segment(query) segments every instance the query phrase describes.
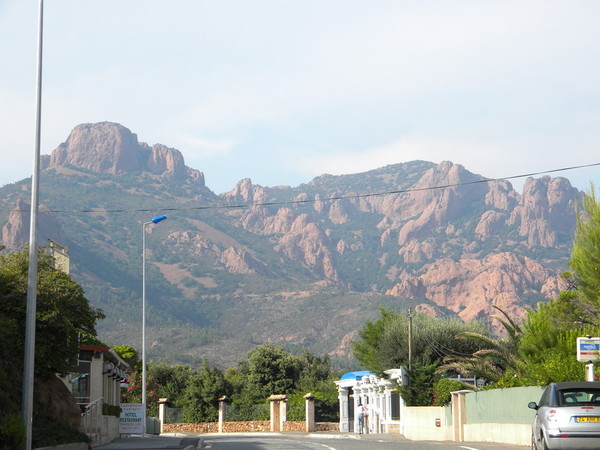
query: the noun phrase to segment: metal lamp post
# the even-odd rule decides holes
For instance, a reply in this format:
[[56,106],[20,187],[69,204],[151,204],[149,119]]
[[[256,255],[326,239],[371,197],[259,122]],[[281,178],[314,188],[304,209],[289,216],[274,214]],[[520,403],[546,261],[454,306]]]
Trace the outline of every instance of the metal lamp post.
[[43,0],[39,0],[38,27],[37,58],[35,143],[31,192],[31,207],[29,245],[29,265],[28,269],[26,323],[24,353],[22,404],[22,415],[25,431],[25,449],[30,450],[32,446],[33,396],[34,384],[35,344],[38,275],[37,270],[38,261],[37,236],[37,223],[38,203],[40,159],[42,70],[43,18]]
[[142,306],[142,402],[144,414],[143,435],[147,434],[146,433],[147,396],[146,381],[146,338],[145,334],[146,322],[146,302],[145,298],[146,286],[146,225],[155,224],[168,218],[166,216],[162,215],[153,218],[151,221],[143,223],[142,228]]

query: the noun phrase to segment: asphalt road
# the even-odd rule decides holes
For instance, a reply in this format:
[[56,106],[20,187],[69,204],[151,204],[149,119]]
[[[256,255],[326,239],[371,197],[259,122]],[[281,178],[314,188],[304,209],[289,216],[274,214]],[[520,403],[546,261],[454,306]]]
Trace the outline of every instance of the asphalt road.
[[313,434],[297,435],[266,435],[241,434],[237,435],[208,435],[203,437],[203,448],[211,449],[238,450],[273,450],[277,449],[286,450],[360,450],[364,449],[435,450],[523,450],[527,447],[497,444],[475,443],[435,442],[411,441],[405,440],[401,436],[395,437],[380,435],[362,436],[358,438],[354,435],[333,435],[329,436]]
[[143,437],[137,436],[120,438],[110,443],[95,448],[99,450],[157,450],[161,449],[184,450],[208,449],[241,450],[296,450],[300,449],[311,450],[358,450],[369,449],[430,450],[524,450],[528,447],[488,443],[467,443],[420,441],[409,441],[399,434],[357,435],[353,434],[321,433],[246,433],[210,434],[168,433],[160,436],[149,436]]

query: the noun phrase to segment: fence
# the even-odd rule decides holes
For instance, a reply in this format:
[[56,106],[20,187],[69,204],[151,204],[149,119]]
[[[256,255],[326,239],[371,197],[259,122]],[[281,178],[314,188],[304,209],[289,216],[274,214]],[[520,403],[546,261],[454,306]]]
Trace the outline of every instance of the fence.
[[[234,422],[261,421],[268,421],[270,416],[269,405],[265,403],[241,407],[234,405],[227,405],[225,415],[227,421]],[[182,423],[186,422],[183,417],[183,408],[176,408],[166,407],[164,422],[167,424]]]
[[119,421],[118,417],[103,414],[103,398],[100,398],[89,404],[82,406],[82,411],[79,426],[79,431],[86,434],[90,437],[93,446],[106,443],[118,437],[119,427]]
[[165,410],[165,416],[164,421],[166,424],[177,423],[183,423],[183,408],[174,408],[166,407]]
[[85,406],[81,415],[79,430],[84,433],[91,438],[93,443],[97,443],[101,440],[102,418],[103,398],[100,398]]
[[244,406],[230,405],[226,405],[225,410],[225,419],[231,422],[246,421],[268,421],[270,417],[269,404],[265,403]]

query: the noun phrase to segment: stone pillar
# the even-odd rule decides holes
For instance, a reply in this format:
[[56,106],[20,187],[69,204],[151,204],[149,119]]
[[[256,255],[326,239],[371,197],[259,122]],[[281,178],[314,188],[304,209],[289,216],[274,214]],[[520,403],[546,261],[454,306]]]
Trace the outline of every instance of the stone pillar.
[[466,407],[465,394],[473,391],[465,390],[451,392],[452,419],[453,427],[453,438],[455,442],[464,442],[464,425],[466,421]]
[[383,397],[383,419],[384,423],[383,428],[383,432],[386,433],[390,432],[390,425],[389,425],[392,420],[392,410],[391,391],[391,387],[392,387],[390,383],[386,383],[384,386]]
[[307,393],[304,397],[306,399],[305,404],[305,414],[306,432],[312,432],[316,431],[315,420],[315,409],[314,400],[315,396],[311,393]]
[[159,413],[160,431],[161,435],[163,432],[163,428],[165,423],[166,417],[166,410],[168,402],[168,398],[159,398],[158,404],[159,406]]
[[280,431],[279,426],[279,401],[277,400],[270,400],[270,430],[271,432]]
[[104,397],[103,393],[104,383],[104,359],[101,351],[95,351],[90,364],[90,373],[89,377],[90,391],[89,390],[90,397],[89,401],[91,403],[99,399]]
[[275,432],[283,431],[283,424],[287,418],[287,411],[286,407],[287,395],[271,395],[268,399],[270,402],[270,431]]
[[219,403],[218,425],[218,433],[223,433],[223,423],[226,419],[226,412],[227,404],[229,400],[227,396],[225,395],[218,399]]
[[362,430],[359,430],[359,424],[358,420],[360,412],[360,406],[363,400],[361,397],[362,395],[362,391],[360,385],[354,386],[354,392],[353,403],[354,409],[353,430],[355,433],[362,432]]
[[594,362],[589,362],[585,367],[585,381],[595,382]]
[[338,387],[339,414],[340,419],[339,424],[339,428],[340,432],[349,432],[349,414],[348,393],[348,389],[343,387]]
[[374,427],[376,420],[376,401],[374,393],[374,390],[372,382],[372,377],[369,377],[369,386],[367,392],[367,396],[368,414],[365,420],[366,431],[364,431],[368,434],[374,432]]
[[[379,433],[383,433],[384,425],[386,422],[387,407],[386,402],[385,389],[385,385],[381,384],[378,389],[379,391],[379,412],[378,419],[379,423],[378,425]],[[383,379],[382,382],[383,384]]]
[[284,423],[287,422],[287,396],[284,395],[280,402],[279,406],[280,408],[280,426],[279,424],[280,431],[284,431]]

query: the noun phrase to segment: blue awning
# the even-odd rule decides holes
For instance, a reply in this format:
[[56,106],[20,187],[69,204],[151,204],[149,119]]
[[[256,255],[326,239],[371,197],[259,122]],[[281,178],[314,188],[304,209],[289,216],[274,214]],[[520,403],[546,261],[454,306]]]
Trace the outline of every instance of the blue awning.
[[362,379],[362,377],[372,375],[372,373],[368,371],[357,371],[353,372],[349,372],[344,374],[340,379],[341,380],[355,379],[358,380]]

